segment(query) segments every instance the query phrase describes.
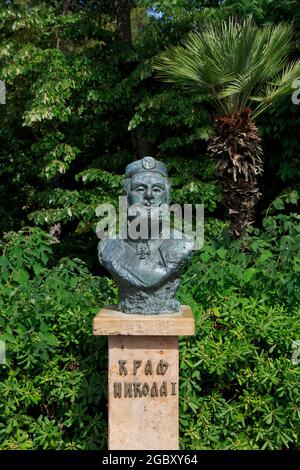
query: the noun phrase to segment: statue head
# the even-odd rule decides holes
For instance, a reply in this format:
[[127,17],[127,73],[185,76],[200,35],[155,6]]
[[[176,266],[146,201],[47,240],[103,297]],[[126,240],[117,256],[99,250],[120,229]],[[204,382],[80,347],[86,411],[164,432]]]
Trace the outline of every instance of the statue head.
[[176,293],[179,283],[179,271],[194,249],[194,240],[190,241],[186,236],[177,237],[180,231],[170,225],[170,204],[171,186],[165,164],[149,156],[140,159],[131,163],[125,168],[124,191],[125,197],[121,198],[120,213],[121,217],[120,232],[117,237],[101,240],[99,244],[99,260],[112,274],[119,285],[119,309],[126,313],[155,314],[181,312],[181,306],[176,297]]
[[165,164],[149,156],[147,156],[142,159],[129,164],[125,169],[125,177],[123,186],[124,192],[127,196],[128,203],[130,206],[134,204],[149,206],[159,206],[162,204],[170,204],[171,186]]

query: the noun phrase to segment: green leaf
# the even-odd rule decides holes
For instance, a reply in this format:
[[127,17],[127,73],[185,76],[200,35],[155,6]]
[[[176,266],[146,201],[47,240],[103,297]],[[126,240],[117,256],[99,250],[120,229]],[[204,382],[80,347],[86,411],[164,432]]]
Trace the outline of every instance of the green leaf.
[[29,273],[25,270],[20,268],[15,271],[14,271],[12,276],[14,280],[20,284],[24,284],[28,282],[29,278]]

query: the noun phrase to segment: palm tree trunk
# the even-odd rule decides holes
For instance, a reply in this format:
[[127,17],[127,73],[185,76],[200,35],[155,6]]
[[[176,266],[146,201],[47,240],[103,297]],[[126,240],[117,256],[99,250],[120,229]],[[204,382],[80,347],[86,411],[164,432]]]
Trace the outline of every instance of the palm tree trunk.
[[251,110],[247,107],[243,112],[229,116],[215,116],[215,136],[212,140],[209,146],[209,152],[216,161],[216,172],[221,181],[222,187],[222,203],[227,209],[230,220],[230,235],[232,239],[237,239],[243,236],[248,228],[255,220],[254,213],[255,206],[261,195],[259,191],[257,180],[257,176],[262,173],[262,155],[261,140],[258,135],[257,129],[253,122]]

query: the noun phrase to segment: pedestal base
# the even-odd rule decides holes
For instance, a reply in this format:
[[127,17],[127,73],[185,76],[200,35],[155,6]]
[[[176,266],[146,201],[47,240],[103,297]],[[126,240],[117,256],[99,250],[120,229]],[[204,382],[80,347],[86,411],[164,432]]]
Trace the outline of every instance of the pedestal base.
[[94,319],[94,335],[109,335],[109,450],[177,450],[179,446],[178,415],[179,391],[178,354],[178,335],[194,335],[194,321],[189,307],[183,305],[183,312],[179,314],[149,315],[130,315],[108,308],[103,309]]
[[145,449],[179,449],[178,422],[178,337],[148,336],[109,336],[109,449]]

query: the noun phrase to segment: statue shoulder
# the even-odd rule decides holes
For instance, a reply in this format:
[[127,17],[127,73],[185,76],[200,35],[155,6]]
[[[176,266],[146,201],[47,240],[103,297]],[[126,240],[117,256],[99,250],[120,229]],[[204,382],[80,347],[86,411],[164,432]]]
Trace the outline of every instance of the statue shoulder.
[[194,238],[183,233],[178,231],[172,230],[170,234],[170,239],[163,241],[160,247],[160,251],[163,257],[166,264],[171,264],[174,268],[186,263],[188,259],[192,254],[195,249],[195,243]]
[[190,252],[195,250],[196,248],[195,240],[192,236],[180,231],[176,229],[172,229],[170,233],[170,241],[169,241],[172,246],[176,246],[178,247],[178,251],[185,252]]
[[98,244],[98,254],[99,260],[101,264],[105,264],[106,263],[113,258],[114,258],[118,257],[123,249],[122,243],[121,239],[117,236],[116,238],[112,239],[102,239]]

